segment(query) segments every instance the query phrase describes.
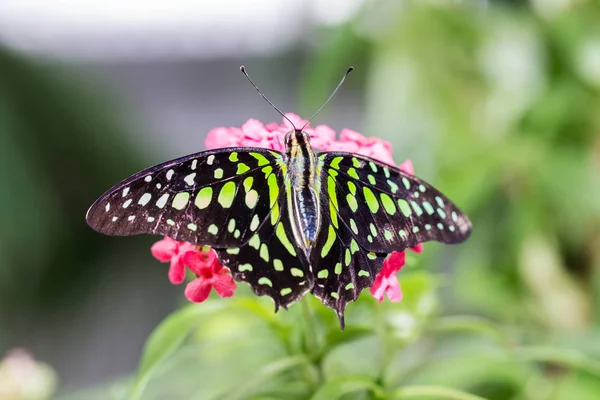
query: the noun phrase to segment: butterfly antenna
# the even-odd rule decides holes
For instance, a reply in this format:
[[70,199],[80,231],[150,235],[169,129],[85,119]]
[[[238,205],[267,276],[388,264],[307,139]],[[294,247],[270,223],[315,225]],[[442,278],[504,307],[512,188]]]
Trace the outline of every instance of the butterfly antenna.
[[241,65],[243,66],[240,66],[240,70],[265,101],[269,104],[285,119],[291,124],[295,131],[297,129],[292,121],[286,116],[267,98],[260,90],[257,86],[251,79],[246,71],[245,66]]
[[307,121],[304,125],[301,130],[305,130],[304,129],[320,112],[330,101],[336,93],[343,83],[349,73],[351,73],[354,69],[351,65],[345,73],[335,89],[329,97],[323,104]]

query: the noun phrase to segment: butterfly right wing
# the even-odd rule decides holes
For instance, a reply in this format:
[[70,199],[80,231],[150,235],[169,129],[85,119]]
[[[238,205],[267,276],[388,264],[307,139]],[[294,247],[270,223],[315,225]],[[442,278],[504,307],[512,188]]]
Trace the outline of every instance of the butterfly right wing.
[[89,225],[97,231],[109,235],[123,236],[141,234],[165,235],[177,240],[214,247],[238,247],[249,240],[267,218],[279,195],[277,175],[284,164],[280,153],[261,148],[225,148],[198,153],[167,162],[137,173],[114,187],[98,199],[89,209],[86,218]]

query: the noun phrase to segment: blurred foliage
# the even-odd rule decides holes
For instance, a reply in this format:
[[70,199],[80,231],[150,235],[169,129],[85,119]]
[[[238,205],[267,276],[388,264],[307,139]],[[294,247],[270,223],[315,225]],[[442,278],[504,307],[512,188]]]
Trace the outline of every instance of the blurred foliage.
[[141,157],[129,151],[125,130],[118,126],[119,112],[116,106],[85,90],[78,77],[59,67],[32,63],[0,47],[0,163],[0,298],[0,320],[9,321],[16,316],[45,307],[54,312],[75,298],[86,296],[86,287],[103,271],[99,269],[87,270],[82,268],[107,250],[109,240],[100,240],[85,224],[85,212],[93,200],[104,190],[122,178],[121,171],[140,169]]
[[[63,399],[359,399],[452,399],[529,400],[596,399],[600,390],[600,2],[590,0],[556,1],[536,0],[518,7],[484,5],[480,2],[424,2],[381,0],[367,3],[355,19],[340,27],[324,29],[318,50],[307,68],[301,98],[311,111],[348,65],[354,65],[365,80],[368,134],[392,141],[398,160],[413,158],[416,172],[450,196],[472,218],[474,229],[470,240],[456,249],[427,244],[424,255],[412,256],[400,275],[405,299],[400,304],[378,303],[366,293],[347,308],[347,330],[341,333],[334,313],[309,296],[287,310],[274,315],[271,302],[241,289],[231,300],[211,299],[206,304],[185,306],[166,319],[148,339],[136,377],[93,390],[65,395]],[[31,185],[16,185],[14,190],[31,191],[18,197],[33,201],[27,216],[46,226],[73,218],[73,209],[40,215],[36,204],[61,204],[60,183],[36,178],[47,147],[60,142],[67,161],[57,175],[85,182],[87,174],[97,174],[96,182],[114,183],[119,179],[93,168],[97,154],[106,157],[107,140],[94,141],[96,134],[72,136],[91,141],[77,146],[58,134],[66,129],[87,129],[88,125],[57,125],[44,119],[40,109],[39,119],[0,118],[4,131],[32,124],[29,148],[38,150],[21,171],[2,169],[8,183],[28,181]],[[52,252],[57,242],[70,246],[76,239],[40,231],[40,243]],[[23,230],[1,230],[5,247],[4,235],[25,235],[27,218],[5,226],[23,226]],[[0,258],[17,249],[9,262],[15,262],[24,250],[10,246],[0,249]],[[28,106],[7,98],[0,102],[0,113],[7,115],[6,107]],[[18,158],[23,150],[15,145],[1,159]],[[132,160],[113,152],[115,162]],[[52,97],[49,106],[60,104],[60,97]],[[30,88],[47,87],[36,80]],[[17,217],[7,212],[2,221]],[[28,260],[27,265],[39,265],[39,260]]]

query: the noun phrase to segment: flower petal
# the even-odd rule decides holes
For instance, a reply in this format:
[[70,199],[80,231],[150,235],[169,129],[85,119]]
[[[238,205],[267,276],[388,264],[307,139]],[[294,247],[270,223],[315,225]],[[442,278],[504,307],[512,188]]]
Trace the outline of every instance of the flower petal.
[[[302,128],[303,126],[307,121],[302,119],[301,117],[294,113],[285,113],[285,115],[295,126],[298,129]],[[290,125],[290,124],[284,117],[282,127],[285,128],[286,132],[294,129],[294,127]]]
[[396,276],[395,275],[387,278],[385,292],[391,302],[399,302],[403,299],[403,294],[401,289],[400,284]]
[[401,252],[393,252],[385,261],[383,265],[380,273],[387,277],[394,275],[405,265],[406,259],[406,255],[405,250]]
[[195,303],[199,303],[205,301],[208,297],[210,293],[211,289],[211,285],[206,279],[202,278],[198,278],[189,283],[186,287],[185,291],[185,295],[188,300]]
[[246,138],[253,139],[257,141],[261,141],[266,136],[270,135],[270,133],[265,127],[263,123],[255,119],[250,119],[245,123],[243,124],[241,128]]
[[182,257],[175,256],[171,260],[171,262],[168,274],[169,279],[172,284],[179,284],[183,282],[185,278],[185,266]]
[[420,243],[415,246],[411,248],[412,251],[416,253],[422,253],[423,251],[423,243]]
[[211,283],[214,288],[219,296],[223,298],[231,297],[234,293],[237,286],[232,277],[227,269],[223,268],[220,273],[216,275]]
[[164,239],[160,240],[152,245],[151,250],[152,255],[157,259],[162,262],[166,262],[170,260],[172,256],[176,253],[178,242],[166,236],[165,235]]
[[240,145],[240,141],[243,137],[243,133],[241,129],[233,127],[229,128],[222,127],[218,127],[213,129],[208,133],[205,141],[205,145],[207,149],[212,149],[228,147],[234,147]]
[[403,171],[409,174],[414,175],[414,169],[411,160],[407,160],[400,164],[398,168]]
[[188,267],[191,271],[197,275],[206,279],[212,278],[213,272],[211,266],[207,262],[208,255],[203,252],[193,251],[195,252],[187,252],[183,257],[183,261]]

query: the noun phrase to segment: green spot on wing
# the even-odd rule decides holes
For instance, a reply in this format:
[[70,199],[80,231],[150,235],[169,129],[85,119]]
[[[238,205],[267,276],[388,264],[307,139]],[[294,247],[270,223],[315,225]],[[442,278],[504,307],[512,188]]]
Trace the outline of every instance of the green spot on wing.
[[330,162],[331,167],[337,170],[339,170],[339,164],[343,159],[343,157],[334,157],[336,158],[332,159],[331,164]]
[[423,207],[428,214],[431,215],[434,213],[434,209],[432,205],[427,201],[423,201],[422,203]]
[[390,215],[394,215],[396,212],[396,208],[394,202],[390,196],[384,193],[381,193],[380,196],[381,202],[386,212]]
[[190,196],[190,194],[186,192],[180,192],[175,195],[172,202],[172,207],[176,209],[181,210],[186,206],[189,200]]
[[410,188],[410,181],[405,177],[403,177],[402,180],[404,187],[405,185],[406,190],[409,190]]
[[232,205],[234,198],[236,190],[236,185],[234,181],[229,181],[223,185],[220,192],[218,197],[218,201],[223,208],[228,208]]
[[411,203],[412,207],[417,215],[417,216],[421,216],[423,214],[423,210],[421,208],[416,202],[411,200]]
[[280,272],[284,270],[284,267],[282,261],[279,259],[274,259],[273,262],[274,268],[276,271],[280,271]]
[[356,212],[358,208],[358,206],[356,198],[351,194],[347,194],[346,199],[347,203],[353,212]]
[[236,174],[240,175],[250,170],[250,169],[246,164],[242,163],[238,163],[237,168],[237,170]]
[[269,262],[269,253],[267,245],[264,243],[260,245],[260,250],[259,254],[262,259],[266,262]]
[[272,282],[269,278],[265,277],[261,277],[258,281],[258,284],[264,285],[268,286],[273,287],[273,283]]
[[321,279],[325,279],[328,278],[329,274],[329,271],[325,269],[321,270],[320,270],[317,275],[317,278]]
[[299,277],[303,277],[304,275],[303,271],[297,268],[293,267],[290,270],[292,276]]
[[253,268],[251,264],[247,263],[245,264],[241,264],[238,266],[238,270],[241,272],[246,271],[253,271]]
[[213,190],[212,187],[205,187],[200,190],[196,196],[195,200],[195,204],[199,209],[203,209],[207,208],[210,204],[212,199],[213,194]]
[[297,255],[294,247],[288,238],[284,228],[282,224],[280,223],[279,223],[276,229],[276,235],[279,240],[284,246],[289,253],[294,257]]
[[347,174],[351,177],[358,180],[359,178],[359,177],[355,169],[351,167],[351,168],[348,169]]
[[258,250],[260,246],[260,239],[258,235],[259,234],[254,234],[251,238],[248,243],[249,246],[255,248],[253,249]]
[[379,209],[379,204],[377,200],[377,199],[373,193],[367,186],[363,187],[363,194],[370,210],[373,214],[377,213]]
[[335,266],[334,269],[334,273],[338,275],[340,275],[342,271],[342,265],[339,261]]
[[236,152],[232,152],[229,157],[229,160],[232,162],[237,162],[238,160],[238,153]]
[[408,217],[412,215],[412,211],[407,201],[403,199],[398,199],[397,202],[400,209],[404,216]]
[[245,191],[246,192],[250,191],[253,185],[254,180],[255,179],[251,176],[244,178],[243,184]]
[[255,158],[258,162],[258,166],[261,166],[269,164],[269,162],[262,154],[251,152],[250,155],[251,156]]
[[285,296],[291,293],[292,293],[292,289],[290,288],[282,288],[280,291],[281,296]]
[[335,231],[332,225],[329,225],[329,227],[327,239],[325,245],[322,247],[321,252],[321,257],[324,258],[328,255],[335,241],[336,235]]

